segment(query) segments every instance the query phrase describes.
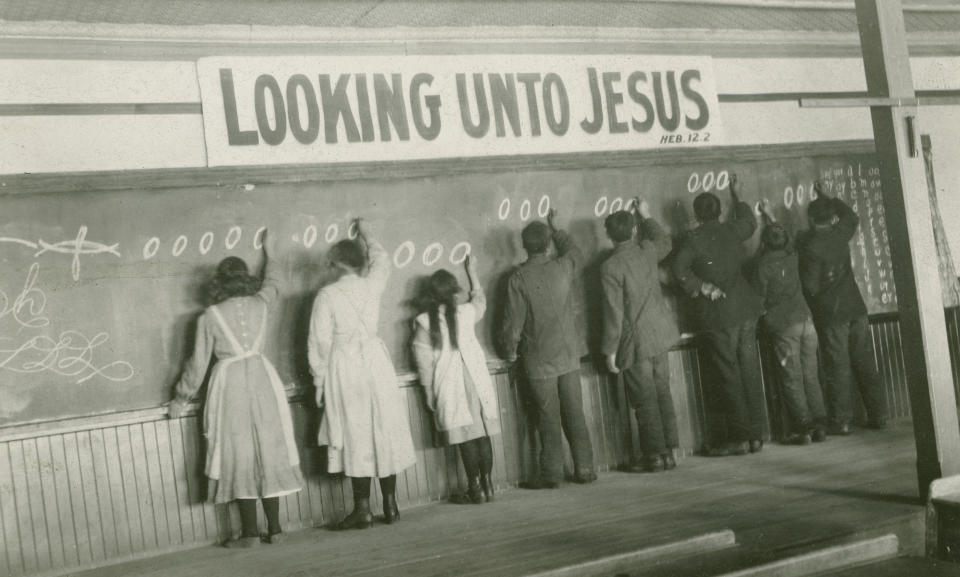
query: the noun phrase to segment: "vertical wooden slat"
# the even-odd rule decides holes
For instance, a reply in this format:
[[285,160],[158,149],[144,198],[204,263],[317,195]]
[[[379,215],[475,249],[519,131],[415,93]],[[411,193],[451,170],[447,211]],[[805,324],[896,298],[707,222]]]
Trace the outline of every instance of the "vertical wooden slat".
[[64,558],[63,537],[61,532],[60,517],[57,505],[56,483],[54,477],[53,464],[50,449],[50,437],[40,437],[35,439],[35,448],[38,466],[38,488],[44,513],[43,517],[48,545],[50,568],[56,569],[64,566]]
[[164,514],[167,521],[167,532],[170,543],[176,545],[184,543],[182,527],[181,510],[190,511],[180,507],[179,502],[178,481],[171,451],[171,429],[176,427],[175,423],[173,428],[168,420],[153,422],[156,442],[157,460],[160,474],[158,478],[163,496]]
[[116,435],[116,454],[119,460],[119,469],[117,473],[123,488],[122,494],[124,498],[123,509],[127,517],[127,521],[130,547],[133,552],[143,551],[146,547],[140,503],[140,498],[137,485],[133,453],[131,447],[130,431],[128,425],[114,428]]
[[152,423],[130,425],[130,445],[133,455],[134,473],[136,482],[145,549],[150,550],[160,546],[162,534],[155,512],[154,503],[153,485],[147,463],[148,455],[144,432],[144,425],[152,425]]
[[70,470],[71,479],[79,478],[79,482],[82,487],[82,496],[87,524],[86,528],[89,537],[92,561],[96,563],[102,561],[106,558],[106,551],[104,534],[102,524],[102,513],[97,492],[96,468],[91,439],[90,431],[83,431],[76,434],[78,467],[76,471]]
[[91,542],[93,538],[89,526],[80,470],[81,466],[77,443],[76,433],[62,434],[62,446],[65,462],[65,469],[63,473],[68,489],[69,502],[72,510],[73,532],[75,539],[73,543],[76,549],[78,563],[82,566],[89,566],[93,559],[93,555]]
[[202,490],[204,484],[201,467],[199,463],[199,441],[197,427],[197,419],[193,417],[178,419],[180,431],[180,449],[182,453],[183,478],[187,489],[186,498],[181,499],[189,506],[193,537],[194,541],[212,541],[215,537],[215,528],[212,533],[208,528],[204,503],[205,496]]
[[128,519],[126,515],[124,493],[117,451],[116,431],[112,429],[91,431],[91,446],[94,458],[94,469],[97,486],[98,501],[101,512],[101,524],[104,534],[105,557],[112,558],[128,554],[131,550]]
[[180,527],[180,537],[183,543],[191,543],[202,541],[195,532],[194,521],[194,511],[195,505],[190,500],[190,494],[189,473],[186,467],[186,456],[183,449],[182,419],[174,419],[167,422],[167,447],[170,452],[170,465],[173,476],[174,489],[176,493],[176,505]]
[[122,502],[122,495],[115,494],[115,487],[120,484],[111,477],[106,456],[106,442],[103,430],[94,430],[89,433],[90,445],[92,457],[92,476],[96,491],[96,499],[100,525],[103,537],[104,558],[116,558],[122,554],[119,545],[119,532],[124,529],[117,520],[120,512],[116,510],[115,505]]
[[37,544],[33,510],[34,505],[31,501],[31,493],[27,473],[26,458],[23,441],[13,441],[8,444],[10,469],[13,488],[13,493],[17,508],[17,516],[19,540],[21,551],[21,558],[25,575],[39,571],[39,558],[40,552]]
[[493,447],[494,460],[493,473],[492,473],[494,484],[499,487],[505,485],[507,481],[506,459],[504,445],[504,411],[500,385],[501,374],[493,375],[494,392],[498,414],[498,418],[501,428],[501,433],[496,435],[491,439]]
[[13,479],[13,464],[10,457],[9,443],[0,443],[0,524],[0,536],[2,536],[3,545],[0,551],[3,555],[5,563],[0,564],[0,571],[5,567],[8,574],[12,576],[22,575],[25,571],[22,550],[22,546],[19,529],[17,495]]
[[49,444],[51,471],[51,479],[54,489],[55,500],[54,504],[58,518],[58,524],[60,528],[61,544],[63,551],[63,567],[79,565],[78,545],[74,522],[69,483],[62,436],[55,435],[48,438]]

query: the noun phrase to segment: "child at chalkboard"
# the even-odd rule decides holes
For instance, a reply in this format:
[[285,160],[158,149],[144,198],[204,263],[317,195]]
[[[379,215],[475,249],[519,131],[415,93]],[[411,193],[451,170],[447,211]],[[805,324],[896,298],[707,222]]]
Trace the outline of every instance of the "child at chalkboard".
[[[270,361],[262,354],[269,312],[277,300],[279,290],[278,271],[272,259],[272,241],[264,238],[265,277],[263,281],[249,274],[247,264],[239,257],[228,257],[221,261],[206,291],[210,305],[198,320],[195,349],[175,389],[175,397],[169,407],[169,418],[179,418],[201,385],[212,354],[217,358],[208,387],[203,415],[207,450],[205,471],[210,481],[210,495],[216,504],[238,501],[242,528],[241,538],[226,541],[225,546],[243,548],[282,541],[282,532],[279,520],[279,497],[301,490],[303,482],[292,427],[289,407],[280,378]],[[268,524],[268,533],[261,538],[257,524],[256,501],[260,498]]]
[[886,410],[882,381],[875,365],[872,339],[867,317],[867,310],[853,273],[849,243],[856,233],[860,221],[853,209],[840,199],[825,195],[821,181],[814,184],[817,198],[808,204],[807,211],[810,228],[798,241],[798,249],[801,283],[815,323],[824,360],[825,371],[830,383],[828,402],[831,432],[840,435],[850,435],[854,411],[852,388],[856,383],[867,414],[867,427],[881,429],[886,426]]
[[419,299],[423,312],[415,318],[413,346],[421,382],[426,394],[426,401],[433,413],[435,425],[448,445],[457,445],[468,481],[466,494],[452,496],[451,501],[464,504],[479,504],[493,500],[494,489],[491,477],[493,456],[490,436],[500,432],[497,403],[485,357],[475,333],[475,326],[485,314],[486,302],[477,274],[476,259],[468,255],[466,270],[470,286],[469,302],[458,303],[458,295],[463,291],[455,276],[445,269],[438,270],[428,278]]
[[342,473],[351,478],[354,502],[354,510],[335,526],[337,530],[370,528],[373,524],[370,502],[371,478],[378,477],[383,497],[384,522],[391,524],[400,520],[396,497],[396,475],[416,462],[403,393],[397,383],[396,374],[384,342],[377,334],[381,298],[386,288],[391,269],[389,256],[380,244],[368,237],[358,218],[355,222],[356,240],[340,240],[328,253],[328,262],[340,275],[337,281],[321,289],[316,298],[311,316],[308,343],[308,356],[316,390],[316,402],[323,414],[318,435],[319,445],[327,447],[327,470],[331,473]]
[[785,439],[785,443],[804,445],[812,441],[819,442],[826,440],[826,414],[818,372],[818,339],[809,310],[802,293],[797,256],[792,249],[787,231],[774,220],[768,201],[764,199],[759,206],[765,225],[761,235],[761,248],[756,264],[753,282],[765,305],[761,319],[765,335],[776,357],[778,374],[786,407],[792,423],[791,431]]

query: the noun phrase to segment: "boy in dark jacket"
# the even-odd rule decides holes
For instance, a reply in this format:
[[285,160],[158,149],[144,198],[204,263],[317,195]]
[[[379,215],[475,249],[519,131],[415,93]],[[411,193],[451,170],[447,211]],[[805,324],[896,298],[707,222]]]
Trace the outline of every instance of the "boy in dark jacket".
[[605,224],[607,234],[614,244],[613,254],[603,263],[601,272],[604,300],[602,351],[605,355],[608,370],[613,373],[622,372],[628,399],[636,412],[642,456],[630,464],[630,470],[636,472],[651,472],[673,469],[676,465],[672,450],[678,446],[676,418],[670,390],[668,352],[679,338],[679,332],[665,302],[660,283],[658,263],[669,254],[672,246],[671,239],[651,216],[646,202],[633,199],[635,214],[620,210],[607,217]]
[[763,443],[764,400],[756,341],[756,326],[761,310],[761,301],[742,273],[743,243],[753,235],[758,226],[752,209],[738,197],[738,178],[733,174],[729,185],[734,214],[725,222],[720,222],[721,207],[719,198],[708,192],[699,194],[694,201],[694,212],[700,224],[691,234],[673,262],[671,270],[685,292],[691,297],[701,336],[705,380],[712,386],[723,403],[727,426],[725,443],[714,443],[708,454],[715,456],[737,455],[761,451]]
[[853,274],[849,245],[859,225],[859,219],[855,212],[840,199],[826,196],[820,183],[814,184],[818,197],[809,204],[807,210],[811,228],[799,243],[800,275],[804,293],[816,324],[830,386],[828,397],[832,432],[842,435],[849,434],[853,416],[852,382],[855,376],[868,416],[867,425],[872,428],[884,428],[886,411],[882,383],[874,362],[871,333],[868,325],[866,308]]
[[764,304],[764,312],[761,325],[776,355],[778,373],[787,409],[792,421],[792,432],[785,441],[794,445],[826,440],[826,415],[818,372],[818,340],[809,310],[803,296],[798,267],[798,257],[791,248],[789,235],[783,227],[776,223],[770,211],[768,202],[764,200],[760,207],[766,224],[761,236],[762,248],[756,266],[754,285]]

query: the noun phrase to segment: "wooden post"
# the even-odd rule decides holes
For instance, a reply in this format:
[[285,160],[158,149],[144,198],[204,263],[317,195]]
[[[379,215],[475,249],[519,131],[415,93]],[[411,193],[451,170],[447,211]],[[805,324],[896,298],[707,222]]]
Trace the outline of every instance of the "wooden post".
[[[926,499],[931,482],[941,477],[960,473],[960,430],[951,372],[937,257],[915,110],[905,106],[875,105],[870,108],[881,175],[887,228],[897,294],[903,347],[917,449],[917,471],[921,497]],[[855,0],[869,95],[873,97],[896,99],[908,102],[915,98],[905,32],[901,0]]]

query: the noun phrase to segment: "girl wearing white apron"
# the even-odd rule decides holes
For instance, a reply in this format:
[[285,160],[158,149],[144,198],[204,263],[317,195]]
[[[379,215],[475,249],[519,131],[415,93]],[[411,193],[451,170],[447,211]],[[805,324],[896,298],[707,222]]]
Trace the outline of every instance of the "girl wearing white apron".
[[320,291],[315,300],[310,325],[308,355],[316,389],[317,406],[323,412],[318,437],[319,444],[327,447],[328,473],[341,472],[352,479],[354,511],[335,527],[339,529],[362,529],[372,527],[373,519],[369,504],[371,478],[378,477],[383,495],[385,521],[390,524],[400,519],[395,494],[396,474],[414,464],[415,456],[405,400],[384,342],[377,335],[380,303],[390,272],[389,258],[380,243],[364,237],[357,220],[358,240],[342,240],[331,247],[328,257],[330,265],[342,271],[340,278]]
[[216,504],[238,500],[242,527],[241,538],[224,543],[229,547],[249,547],[259,544],[261,539],[257,525],[256,500],[261,498],[268,525],[268,534],[262,539],[269,543],[280,542],[282,535],[279,519],[279,497],[301,490],[303,482],[287,398],[274,366],[262,353],[269,311],[276,302],[279,293],[276,267],[272,263],[265,241],[266,268],[264,282],[249,275],[246,263],[236,256],[222,260],[207,290],[211,305],[199,318],[194,352],[177,385],[168,413],[171,418],[178,418],[201,386],[212,354],[217,358],[208,387],[203,416],[207,448],[205,472],[209,480],[209,496]]

